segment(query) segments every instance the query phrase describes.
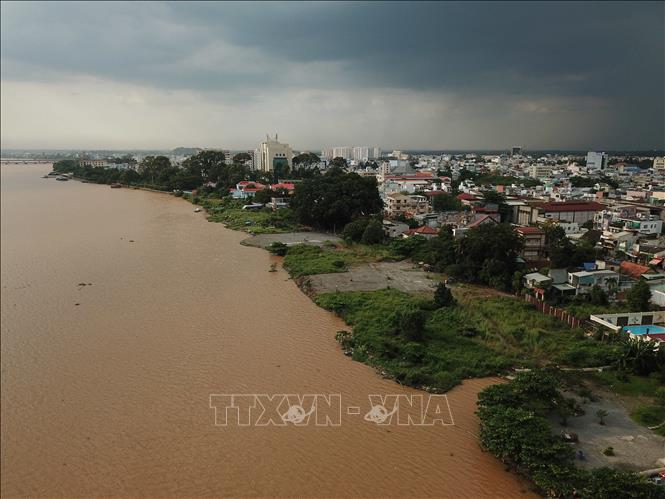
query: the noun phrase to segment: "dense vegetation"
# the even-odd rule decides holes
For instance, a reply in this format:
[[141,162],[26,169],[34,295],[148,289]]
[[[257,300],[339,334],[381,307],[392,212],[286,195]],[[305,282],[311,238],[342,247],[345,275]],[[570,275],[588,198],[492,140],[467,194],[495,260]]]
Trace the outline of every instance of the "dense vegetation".
[[424,386],[439,390],[448,390],[464,378],[496,374],[510,365],[512,361],[499,355],[471,337],[474,333],[466,328],[463,310],[450,307],[435,309],[432,301],[393,290],[383,290],[374,292],[331,293],[320,295],[316,300],[319,305],[335,312],[354,328],[353,334],[340,335],[341,344],[357,360],[366,362],[386,370],[400,382],[414,386]]
[[[558,364],[579,367],[619,364],[625,360],[629,369],[635,358],[628,353],[625,343],[604,343],[584,336],[582,331],[571,330],[553,317],[542,315],[526,303],[507,296],[452,300],[445,296],[437,296],[435,301],[388,289],[374,292],[345,292],[323,294],[316,298],[317,304],[340,315],[353,329],[353,334],[344,335],[343,346],[356,359],[382,368],[403,383],[415,386],[427,386],[446,391],[464,378],[496,374],[514,366],[526,367],[539,365]],[[409,317],[412,324],[407,327],[402,317]]]
[[438,236],[428,240],[424,238],[410,238],[406,240],[396,240],[390,243],[394,250],[406,257],[429,264],[434,271],[443,272],[452,277],[465,282],[487,285],[503,290],[512,290],[514,273],[518,269],[517,257],[522,246],[522,240],[509,224],[483,224],[468,230],[463,238],[459,239],[454,238],[450,227],[446,226],[441,229]]
[[229,189],[250,176],[248,168],[242,163],[236,163],[226,164],[226,156],[222,151],[206,150],[187,158],[181,166],[173,165],[166,156],[147,156],[137,166],[135,161],[130,158],[126,160],[132,166],[136,165],[136,169],[131,168],[125,169],[81,166],[77,160],[63,160],[55,163],[53,167],[55,171],[72,173],[77,177],[98,183],[107,184],[117,182],[127,185],[148,187],[164,191],[183,190],[191,190],[207,185],[207,191],[220,193],[226,195]]
[[583,498],[604,499],[628,498],[653,499],[665,497],[665,490],[649,483],[645,479],[633,473],[603,468],[586,471],[575,468],[573,450],[560,439],[553,435],[547,417],[550,413],[561,412],[569,403],[559,392],[560,382],[553,372],[534,371],[521,374],[508,383],[490,386],[479,394],[478,413],[481,424],[480,438],[482,445],[514,470],[529,477],[541,492],[553,497],[569,497],[575,494]]
[[300,223],[326,229],[340,230],[348,223],[360,217],[366,217],[381,212],[383,204],[378,191],[375,177],[362,177],[354,173],[346,173],[340,168],[331,168],[323,175],[316,175],[297,184],[291,205]]
[[329,273],[344,272],[353,264],[369,262],[398,260],[401,258],[386,245],[372,245],[350,244],[336,245],[330,242],[322,247],[304,244],[283,248],[277,244],[269,248],[276,254],[286,255],[283,264],[293,278],[309,275]]
[[252,210],[241,209],[245,202],[228,198],[219,198],[206,196],[191,198],[195,204],[199,204],[209,212],[208,220],[212,222],[219,222],[234,230],[242,230],[258,234],[267,233],[282,233],[295,231],[299,228],[292,210],[285,208],[274,210],[268,207]]

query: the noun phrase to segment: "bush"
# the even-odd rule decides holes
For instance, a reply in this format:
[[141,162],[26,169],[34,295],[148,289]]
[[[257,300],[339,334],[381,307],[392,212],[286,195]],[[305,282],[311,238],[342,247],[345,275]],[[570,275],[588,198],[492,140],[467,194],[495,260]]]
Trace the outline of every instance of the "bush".
[[285,256],[288,250],[288,246],[282,242],[276,241],[267,246],[267,249],[269,252],[278,256]]
[[342,232],[342,237],[345,241],[350,242],[360,242],[365,231],[365,230],[369,223],[369,219],[359,219],[345,225]]
[[443,283],[438,283],[434,296],[434,302],[438,308],[452,306],[456,305],[456,302],[449,288]]
[[363,244],[367,244],[369,245],[382,243],[384,236],[382,223],[377,220],[371,220],[367,225],[362,235],[361,240]]

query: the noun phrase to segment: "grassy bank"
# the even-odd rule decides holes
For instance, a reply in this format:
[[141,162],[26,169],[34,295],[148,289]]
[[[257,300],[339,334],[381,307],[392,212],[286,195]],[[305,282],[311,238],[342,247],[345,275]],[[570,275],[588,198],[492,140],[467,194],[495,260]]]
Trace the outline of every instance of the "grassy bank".
[[268,207],[256,210],[243,210],[242,206],[247,203],[235,200],[205,197],[201,198],[194,197],[189,200],[204,207],[208,213],[208,221],[222,223],[230,229],[262,234],[294,232],[302,228],[296,221],[292,211],[286,207],[274,211]]
[[353,327],[353,334],[340,337],[343,347],[352,353],[354,359],[382,368],[403,383],[418,387],[425,386],[446,391],[465,378],[491,375],[503,372],[512,367],[529,367],[553,364],[577,367],[599,366],[614,362],[619,356],[619,347],[598,342],[583,335],[581,331],[568,329],[564,324],[551,317],[542,315],[527,304],[511,297],[496,296],[444,308],[436,309],[430,299],[392,290],[370,292],[326,293],[315,298],[317,304],[336,313]]
[[351,351],[354,359],[382,368],[401,382],[412,386],[433,388],[442,391],[448,390],[465,378],[496,374],[512,364],[512,359],[505,358],[471,337],[467,336],[468,330],[464,324],[463,311],[455,309],[431,310],[431,300],[392,290],[382,290],[373,292],[328,293],[315,298],[317,304],[338,314],[353,328],[353,335],[341,337],[342,346]]
[[389,248],[384,245],[340,244],[329,243],[321,247],[306,244],[290,247],[287,252],[283,264],[292,277],[296,278],[308,275],[345,272],[353,265],[357,264],[384,261],[396,261],[402,259]]

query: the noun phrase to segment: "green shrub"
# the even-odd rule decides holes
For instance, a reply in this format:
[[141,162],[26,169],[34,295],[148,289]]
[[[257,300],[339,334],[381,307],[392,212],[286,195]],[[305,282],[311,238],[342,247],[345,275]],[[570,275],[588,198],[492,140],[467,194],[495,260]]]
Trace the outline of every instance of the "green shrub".
[[269,252],[278,256],[285,256],[288,250],[288,246],[287,245],[283,243],[278,241],[275,241],[265,248],[269,251]]

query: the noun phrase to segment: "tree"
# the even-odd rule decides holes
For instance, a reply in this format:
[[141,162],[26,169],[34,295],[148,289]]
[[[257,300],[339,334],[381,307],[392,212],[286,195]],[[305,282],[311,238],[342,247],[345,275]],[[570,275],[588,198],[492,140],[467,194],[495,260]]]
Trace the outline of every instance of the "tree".
[[409,309],[405,310],[400,310],[395,313],[392,320],[395,333],[411,341],[421,341],[424,336],[424,329],[427,318],[425,311],[418,309]]
[[384,237],[383,227],[381,222],[377,220],[371,220],[367,225],[362,235],[361,240],[363,244],[378,244],[382,242]]
[[512,282],[512,276],[517,266],[516,259],[523,244],[522,240],[509,224],[482,224],[468,230],[463,238],[459,241],[457,246],[456,263],[460,265],[461,277],[466,281],[486,284],[503,289],[510,289]]
[[608,305],[608,297],[606,292],[596,284],[591,289],[589,294],[590,302],[595,305]]
[[504,195],[496,191],[492,190],[488,190],[483,192],[483,199],[485,203],[495,204],[498,205],[505,204],[506,199]]
[[456,302],[449,288],[443,283],[438,283],[434,296],[434,302],[438,308],[453,306],[457,303]]
[[249,153],[245,152],[242,152],[235,154],[232,159],[233,163],[238,164],[243,164],[252,159],[252,157]]
[[316,226],[325,229],[339,229],[351,221],[363,217],[367,217],[380,212],[383,208],[383,203],[379,195],[375,177],[361,177],[354,173],[347,173],[338,168],[333,168],[324,174],[307,179],[296,185],[295,193],[291,205],[300,223]]
[[631,499],[662,499],[664,495],[660,487],[648,483],[645,478],[634,473],[606,468],[607,467],[594,469],[590,471],[585,485],[581,488],[581,496],[585,498],[610,499],[620,498]]
[[599,419],[599,424],[601,425],[605,425],[605,420],[604,418],[608,416],[608,412],[602,409],[598,409],[595,413],[596,417],[600,418]]
[[342,237],[345,241],[350,242],[359,242],[362,238],[365,231],[370,221],[369,219],[358,219],[345,225],[342,233]]
[[462,207],[461,201],[456,197],[449,194],[440,194],[433,197],[432,202],[432,206],[434,210],[438,212],[453,211],[460,211]]
[[347,163],[346,159],[345,159],[341,157],[334,157],[330,162],[329,166],[331,167],[335,167],[345,169],[348,167],[348,163]]
[[641,279],[627,292],[626,298],[631,311],[648,311],[650,308],[651,293],[650,288],[645,280]]
[[292,161],[294,167],[303,167],[310,168],[319,164],[321,160],[319,156],[313,153],[309,152],[305,152],[295,156]]

